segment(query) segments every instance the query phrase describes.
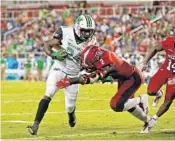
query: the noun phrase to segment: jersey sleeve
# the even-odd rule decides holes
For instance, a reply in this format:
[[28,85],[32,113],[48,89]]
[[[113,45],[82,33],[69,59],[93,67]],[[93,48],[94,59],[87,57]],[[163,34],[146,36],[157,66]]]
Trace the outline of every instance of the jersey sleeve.
[[60,40],[62,40],[63,36],[63,32],[61,27],[59,27],[59,28],[55,33],[54,31],[53,38]]
[[169,41],[169,37],[167,37],[163,39],[161,43],[162,47],[166,50],[166,49],[168,46]]

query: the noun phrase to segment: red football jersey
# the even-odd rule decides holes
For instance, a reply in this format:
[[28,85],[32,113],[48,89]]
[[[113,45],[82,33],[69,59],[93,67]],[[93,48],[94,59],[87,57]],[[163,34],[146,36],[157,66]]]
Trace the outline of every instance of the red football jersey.
[[166,70],[174,74],[175,72],[175,37],[173,36],[169,36],[167,37],[163,40],[161,44],[162,44],[162,46],[166,53],[166,58],[164,62],[161,67],[161,68]]
[[123,60],[119,58],[113,53],[111,52],[96,46],[92,46],[88,47],[82,52],[81,57],[81,64],[83,68],[91,68],[100,69],[106,66],[106,65],[113,64],[115,67],[119,75],[123,76],[127,76],[127,77],[132,75],[135,69],[132,65]]

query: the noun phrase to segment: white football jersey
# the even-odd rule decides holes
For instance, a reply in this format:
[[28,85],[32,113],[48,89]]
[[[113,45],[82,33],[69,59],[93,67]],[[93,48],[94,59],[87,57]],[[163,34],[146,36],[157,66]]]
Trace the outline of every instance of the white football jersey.
[[96,39],[94,35],[92,39],[92,40],[84,42],[78,43],[75,38],[73,28],[71,27],[61,27],[62,29],[62,41],[61,39],[62,44],[61,47],[65,49],[68,55],[66,59],[62,61],[55,60],[55,64],[54,66],[59,68],[60,69],[64,72],[71,75],[78,75],[78,74],[80,70],[80,57],[81,53],[87,46],[92,45],[97,45]]

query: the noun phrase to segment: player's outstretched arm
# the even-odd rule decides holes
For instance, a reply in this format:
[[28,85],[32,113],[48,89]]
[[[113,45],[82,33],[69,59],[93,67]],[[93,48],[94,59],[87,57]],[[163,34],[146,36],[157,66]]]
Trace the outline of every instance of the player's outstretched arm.
[[96,73],[92,73],[90,74],[85,74],[78,76],[80,77],[68,78],[64,78],[59,81],[56,83],[57,87],[61,89],[69,86],[75,84],[80,84],[85,85],[83,84],[88,84],[92,83],[91,84],[99,80],[100,76]]
[[145,71],[147,67],[148,62],[156,55],[156,53],[163,50],[162,46],[160,44],[156,46],[155,46],[152,50],[148,52],[143,62],[143,65],[141,69],[143,71]]

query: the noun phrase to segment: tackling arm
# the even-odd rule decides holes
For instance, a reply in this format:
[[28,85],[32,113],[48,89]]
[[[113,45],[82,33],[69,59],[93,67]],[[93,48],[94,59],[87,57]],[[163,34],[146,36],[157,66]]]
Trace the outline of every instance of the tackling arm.
[[79,77],[69,78],[65,78],[59,81],[58,81],[56,85],[59,87],[57,88],[64,88],[69,86],[73,84],[83,84],[81,85],[88,84],[92,84],[97,81],[100,80],[101,80],[107,76],[108,76],[109,73],[117,72],[114,66],[112,65],[108,65],[99,70],[97,70],[94,72],[93,73],[80,75]]
[[89,74],[88,75],[86,74],[81,75],[78,77],[71,78],[67,78],[61,79],[61,80],[56,83],[58,84],[56,84],[58,88],[64,88],[69,86],[73,84],[80,84],[85,85],[83,84],[88,84],[92,83],[91,84],[97,81],[98,79],[99,81],[100,76],[96,73],[93,73]]

